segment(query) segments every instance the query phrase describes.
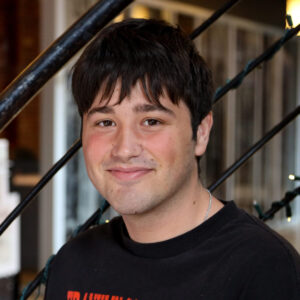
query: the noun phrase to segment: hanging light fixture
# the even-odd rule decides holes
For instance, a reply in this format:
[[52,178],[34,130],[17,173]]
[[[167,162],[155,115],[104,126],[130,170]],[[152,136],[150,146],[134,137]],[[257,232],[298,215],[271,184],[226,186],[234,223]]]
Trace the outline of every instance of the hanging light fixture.
[[[286,0],[286,14],[290,16],[293,23],[292,25],[293,27],[297,26],[300,22],[300,0]],[[300,35],[299,31],[298,33],[298,37]]]

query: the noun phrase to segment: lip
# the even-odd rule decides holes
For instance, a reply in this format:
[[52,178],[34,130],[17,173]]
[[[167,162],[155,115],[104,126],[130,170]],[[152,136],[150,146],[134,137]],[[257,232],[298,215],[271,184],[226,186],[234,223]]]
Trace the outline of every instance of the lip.
[[113,167],[115,168],[110,168],[106,170],[112,175],[112,176],[121,181],[131,181],[139,179],[145,175],[151,172],[154,169],[143,167],[130,167],[126,168],[122,167]]

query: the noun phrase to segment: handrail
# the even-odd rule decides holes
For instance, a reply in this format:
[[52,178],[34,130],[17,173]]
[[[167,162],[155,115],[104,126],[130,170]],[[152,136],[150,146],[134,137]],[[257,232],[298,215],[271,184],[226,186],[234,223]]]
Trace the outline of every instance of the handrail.
[[[217,89],[213,99],[214,104],[224,95],[230,90],[238,87],[246,76],[265,60],[267,60],[271,58],[285,43],[299,32],[300,28],[300,23],[297,27],[290,29],[284,34],[282,38],[281,38],[272,45],[269,48],[256,58],[248,63],[244,69],[244,70],[237,74],[235,77],[222,87]],[[0,223],[0,230],[3,223],[7,221],[7,217],[1,225]],[[9,224],[13,221],[12,217],[10,223],[7,223],[9,227]],[[18,207],[10,214],[12,215]],[[72,146],[71,148],[67,151],[72,151]],[[62,162],[62,166],[67,162]],[[30,201],[33,197],[27,200]],[[22,213],[20,209],[19,214]],[[0,234],[4,231],[0,231]],[[21,205],[23,204],[19,204],[19,206]],[[17,217],[17,215],[14,216]]]
[[[252,147],[238,160],[230,167],[225,171],[217,181],[208,187],[208,190],[213,191],[227,178],[235,171],[240,167],[265,144],[274,136],[287,125],[295,118],[297,117],[300,112],[300,106],[299,106],[284,118],[280,123],[275,126],[260,140]],[[32,293],[41,283],[43,279],[45,268],[44,267],[38,274],[33,281],[29,284],[24,292],[22,300],[28,298]],[[83,232],[89,228],[91,224],[94,224],[99,217],[99,209],[93,213],[81,227],[80,226],[79,232]],[[266,213],[265,216],[268,216],[268,218],[264,217],[262,221],[266,221],[271,214],[273,214],[282,207],[274,209],[274,207]],[[299,186],[296,191],[299,195]],[[293,199],[290,197],[288,201],[290,202]]]
[[31,201],[38,193],[52,178],[60,169],[64,164],[68,162],[71,157],[80,149],[81,145],[81,140],[77,140],[73,145],[65,154],[60,160],[55,163],[33,188],[26,196],[16,207],[5,219],[0,225],[0,237],[2,234],[6,229],[21,213],[29,204]]
[[213,191],[235,171],[240,167],[251,157],[264,145],[275,135],[287,125],[295,118],[300,114],[300,107],[299,105],[296,109],[289,114],[279,123],[275,126],[257,142],[233,164],[227,169],[223,172],[221,176],[212,184],[207,188],[212,192]]
[[[24,69],[22,73],[12,82],[5,89],[0,95],[0,132],[15,118],[28,101],[30,101],[33,97],[52,76],[106,24],[126,7],[126,6],[134,0],[104,0],[97,3],[85,14],[76,22],[59,38]],[[214,13],[189,36],[193,39],[205,30],[234,5],[241,0],[231,0]]]
[[258,217],[264,222],[270,219],[272,219],[277,212],[284,207],[286,207],[290,209],[289,203],[295,199],[299,194],[300,196],[300,186],[298,186],[298,187],[291,191],[286,192],[286,193],[283,199],[277,202],[273,202],[272,207],[260,216]]
[[[256,146],[255,150],[249,150],[252,154],[245,157],[242,163],[237,163],[234,170],[232,172],[242,165],[243,162],[250,158],[250,157],[270,139],[284,127],[294,118],[299,114],[299,106],[295,111],[288,116],[281,122],[277,125],[261,140],[252,147]],[[207,28],[212,23],[219,17],[228,9],[234,5],[234,4],[240,0],[233,0],[235,1],[230,1],[226,4],[212,16],[211,17],[212,19],[215,18],[211,23],[208,22],[209,20],[206,21],[201,25],[190,35],[192,39],[194,38]],[[67,154],[51,168],[47,174],[55,169],[60,169],[67,161],[81,146],[81,142],[77,141],[67,152],[72,154],[67,160],[65,157]],[[231,89],[236,87],[240,84],[244,77],[246,75],[257,66],[250,65],[252,68],[249,72],[249,67],[244,69],[244,74],[243,78],[235,82],[230,82],[224,86],[223,94],[221,95],[216,93],[214,97],[220,98],[227,92]],[[36,287],[40,284],[43,273],[43,271],[41,271],[32,283],[31,287],[28,291],[30,295]],[[97,218],[98,211],[96,211],[86,222],[82,230],[86,230],[89,226],[89,221]],[[1,115],[2,111],[1,110],[1,99],[2,93],[0,96],[0,128],[1,126],[1,120],[2,122]],[[213,185],[208,189],[212,190],[217,187]],[[33,96],[45,82],[31,95]],[[56,172],[54,172],[51,176],[47,181],[51,179]],[[62,165],[58,168],[54,168],[58,164]],[[2,234],[1,229],[3,224],[1,224],[0,229],[0,235]],[[224,9],[223,13],[220,13],[221,9]],[[8,124],[9,121],[3,125],[5,126]],[[288,117],[293,114],[293,118]],[[228,90],[225,89],[226,86],[228,86]],[[198,29],[198,33],[194,32]],[[274,52],[269,58],[276,52],[275,50]],[[257,144],[259,144],[259,148],[257,148]],[[220,14],[217,18],[217,13]],[[268,135],[272,132],[271,136]],[[290,38],[294,35],[292,35],[288,38]],[[236,76],[239,76],[242,72],[241,73]],[[29,101],[28,99],[25,103]],[[226,179],[224,178],[222,182]],[[225,11],[225,7],[227,8]]]
[[[46,182],[42,185],[36,186],[29,193],[24,200],[27,202],[22,205],[23,201],[17,206],[3,222],[0,226],[0,236],[5,230],[22,211],[37,194],[47,182],[45,180],[46,176],[48,182],[55,174],[48,176],[48,172],[54,169],[57,171],[69,160],[69,157],[63,156],[56,164],[60,164],[60,168],[56,168],[53,166],[43,177],[40,182]],[[205,21],[197,28],[191,33],[190,37],[193,39],[199,35],[211,25],[223,14],[231,8],[234,4],[241,0],[231,0],[226,4],[219,9],[214,13]],[[73,153],[72,155],[76,153],[76,152],[80,147],[78,144],[79,141],[77,141],[69,148],[68,153]],[[0,107],[0,117],[1,115],[1,105]]]
[[235,4],[241,0],[232,0],[226,3],[220,8],[215,12],[205,21],[196,29],[190,34],[190,38],[193,39],[197,37],[198,35],[204,31],[219,18],[227,11],[232,8]]
[[36,58],[0,95],[0,132],[16,117],[21,110],[53,75],[89,41],[93,38],[94,35],[123,10],[127,6],[134,0],[102,0],[97,3],[89,10],[77,21],[60,37],[47,49]]
[[268,60],[273,57],[274,54],[289,40],[296,35],[300,30],[300,24],[294,28],[287,30],[285,34],[279,39],[274,43],[260,55],[254,59],[248,62],[244,69],[239,73],[232,79],[227,82],[223,87],[219,87],[216,92],[214,96],[213,101],[215,103],[230,90],[238,87],[242,82],[245,77],[246,76],[263,62]]

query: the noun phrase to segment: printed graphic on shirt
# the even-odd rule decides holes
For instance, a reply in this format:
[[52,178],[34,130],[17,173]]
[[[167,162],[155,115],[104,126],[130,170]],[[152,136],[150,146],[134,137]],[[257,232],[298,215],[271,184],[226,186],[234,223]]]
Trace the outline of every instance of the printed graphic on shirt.
[[67,294],[67,300],[139,300],[136,298],[127,297],[121,296],[111,295],[95,293],[90,293],[86,292],[81,294],[80,292],[76,291],[68,291]]

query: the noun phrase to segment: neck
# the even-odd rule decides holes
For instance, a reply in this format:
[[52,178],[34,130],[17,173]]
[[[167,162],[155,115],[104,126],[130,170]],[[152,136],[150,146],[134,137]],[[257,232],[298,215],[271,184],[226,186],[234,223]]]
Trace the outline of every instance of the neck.
[[[209,194],[207,190],[202,187],[201,183],[197,181],[192,189],[189,189],[179,197],[173,198],[161,205],[153,209],[149,212],[139,215],[122,215],[128,232],[131,239],[137,242],[144,243],[152,243],[167,240],[180,235],[195,228],[203,222],[209,206]],[[209,217],[221,208],[220,203],[217,199],[213,198],[211,207],[208,216]]]

